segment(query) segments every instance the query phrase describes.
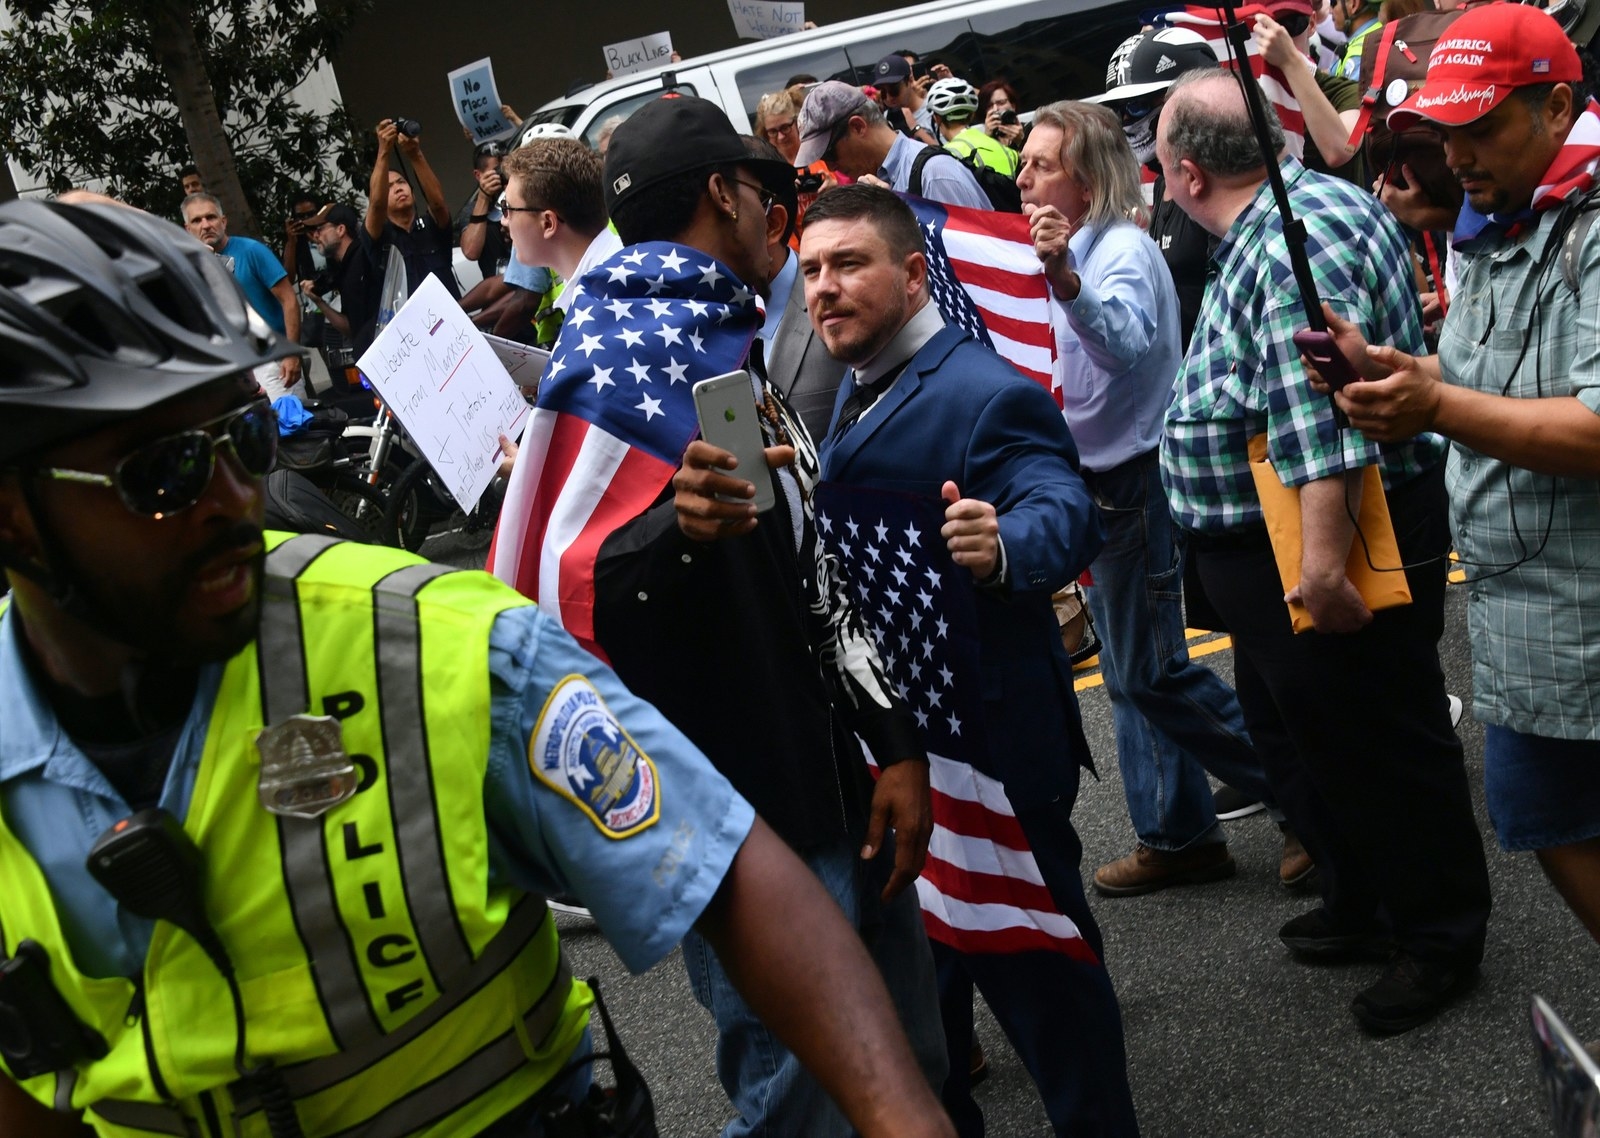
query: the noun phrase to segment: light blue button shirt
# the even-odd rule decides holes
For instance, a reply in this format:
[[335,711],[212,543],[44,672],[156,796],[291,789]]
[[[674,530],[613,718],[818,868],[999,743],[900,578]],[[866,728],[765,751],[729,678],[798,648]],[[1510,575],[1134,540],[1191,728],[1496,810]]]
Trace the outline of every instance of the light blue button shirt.
[[[922,171],[922,197],[932,201],[992,211],[993,206],[973,175],[958,159],[951,155],[945,158],[934,158],[925,164]],[[926,144],[896,132],[895,139],[877,173],[894,191],[909,192],[912,167]]]
[[[628,968],[643,972],[673,948],[710,901],[754,821],[753,810],[687,739],[535,607],[509,609],[495,621],[490,635],[491,732],[484,800],[489,825],[490,879],[546,895],[565,892],[581,898]],[[78,968],[93,977],[137,975],[148,948],[151,923],[122,912],[84,868],[89,848],[114,823],[131,812],[119,794],[62,730],[30,678],[18,644],[20,624],[12,610],[0,617],[0,807],[9,826],[44,869]],[[611,837],[577,805],[531,774],[528,746],[551,691],[573,674],[587,677],[619,724],[653,764],[660,820],[628,838]],[[159,802],[180,819],[187,810],[222,672],[221,665],[205,667]],[[28,935],[28,929],[6,928],[11,943]]]
[[1156,244],[1135,223],[1121,221],[1108,227],[1082,226],[1069,240],[1069,264],[1082,280],[1079,295],[1071,302],[1056,301],[1057,374],[1062,382],[1063,409],[1085,469],[1104,472],[1155,449],[1162,440],[1165,416],[1183,354],[1182,331],[1177,295],[1171,274]]
[[786,252],[784,264],[769,285],[770,295],[765,302],[764,322],[757,334],[769,346],[776,335],[787,308],[791,292],[796,283],[798,274],[798,257],[792,250]]

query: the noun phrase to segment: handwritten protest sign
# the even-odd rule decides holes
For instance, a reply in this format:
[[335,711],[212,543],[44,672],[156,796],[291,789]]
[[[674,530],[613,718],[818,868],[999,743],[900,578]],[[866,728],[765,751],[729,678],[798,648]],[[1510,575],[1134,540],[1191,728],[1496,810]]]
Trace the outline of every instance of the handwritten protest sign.
[[612,76],[619,76],[669,62],[673,51],[670,32],[661,32],[652,35],[607,45],[603,48],[607,69]]
[[746,39],[762,39],[779,37],[802,30],[805,20],[804,3],[776,2],[769,0],[728,0],[728,6],[738,37]]
[[501,434],[516,440],[530,411],[519,390],[480,333],[437,278],[429,274],[358,362],[363,375],[370,381],[464,510],[472,509],[496,473],[500,459],[498,439]]
[[452,104],[459,121],[471,134],[474,144],[505,139],[515,133],[516,128],[503,114],[490,59],[485,58],[449,72]]

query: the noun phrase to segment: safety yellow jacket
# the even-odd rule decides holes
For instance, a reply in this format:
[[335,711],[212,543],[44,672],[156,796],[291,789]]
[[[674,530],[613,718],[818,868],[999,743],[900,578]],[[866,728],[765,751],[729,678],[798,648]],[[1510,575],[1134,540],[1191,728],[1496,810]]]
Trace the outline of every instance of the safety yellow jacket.
[[[274,533],[269,546],[259,638],[226,665],[183,826],[204,855],[205,908],[233,962],[242,992],[250,1060],[279,1067],[307,1138],[355,1131],[367,1137],[474,1134],[546,1085],[569,1060],[584,1030],[592,994],[569,974],[543,900],[490,884],[483,796],[489,742],[488,634],[495,616],[524,599],[482,574],[456,573],[392,550]],[[259,1100],[235,1073],[235,1019],[226,982],[192,938],[167,923],[157,922],[140,981],[86,977],[77,971],[41,869],[0,818],[0,950],[31,937],[49,952],[53,983],[83,1021],[111,1045],[106,1058],[22,1083],[45,1104],[80,1110],[101,1135],[194,1134],[255,1138],[269,1133]],[[257,732],[298,713],[336,716],[361,778],[358,793],[315,820],[275,816],[259,804]]]
[[945,148],[962,157],[967,157],[975,154],[982,165],[1008,177],[1014,177],[1017,172],[1019,161],[1017,152],[990,136],[980,127],[972,125],[944,143]]

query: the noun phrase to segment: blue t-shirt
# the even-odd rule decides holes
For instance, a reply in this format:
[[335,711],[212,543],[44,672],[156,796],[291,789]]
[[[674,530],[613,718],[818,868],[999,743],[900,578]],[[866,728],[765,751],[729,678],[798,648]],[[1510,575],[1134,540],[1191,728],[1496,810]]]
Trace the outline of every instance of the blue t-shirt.
[[278,299],[272,292],[272,287],[288,275],[274,253],[264,244],[247,237],[230,237],[218,255],[226,261],[244,291],[250,304],[278,334],[285,333],[284,310]]
[[[492,627],[487,665],[491,678],[490,751],[483,795],[489,828],[489,878],[544,895],[571,894],[585,904],[627,967],[642,972],[670,952],[709,903],[754,821],[754,811],[692,743],[536,607],[524,606],[502,612]],[[138,976],[148,949],[152,923],[122,910],[85,870],[88,851],[103,832],[131,812],[120,794],[63,731],[31,680],[18,643],[21,625],[10,610],[0,617],[0,806],[7,824],[39,863],[48,880],[74,958],[82,971],[93,977]],[[648,763],[660,817],[652,824],[619,837],[614,820],[592,814],[573,793],[558,765],[541,763],[538,757],[561,749],[562,708],[572,701],[590,701],[597,692],[616,730],[626,731]],[[223,665],[204,667],[193,704],[179,737],[159,804],[182,820],[188,809]]]

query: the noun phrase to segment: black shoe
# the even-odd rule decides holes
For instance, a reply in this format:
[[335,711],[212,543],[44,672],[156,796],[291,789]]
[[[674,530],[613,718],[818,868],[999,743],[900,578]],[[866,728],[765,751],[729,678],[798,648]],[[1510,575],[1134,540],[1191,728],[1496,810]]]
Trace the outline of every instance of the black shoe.
[[1320,907],[1284,923],[1279,932],[1280,941],[1296,956],[1304,960],[1326,963],[1386,959],[1392,946],[1380,930],[1373,929],[1351,931],[1336,924],[1325,910]]
[[1236,820],[1264,810],[1264,804],[1246,793],[1228,785],[1224,784],[1213,792],[1214,810],[1219,821]]
[[1448,1004],[1474,986],[1478,977],[1478,967],[1421,961],[1402,951],[1395,953],[1383,977],[1353,998],[1351,1010],[1364,1029],[1376,1034],[1395,1034],[1411,1030],[1432,1018]]

